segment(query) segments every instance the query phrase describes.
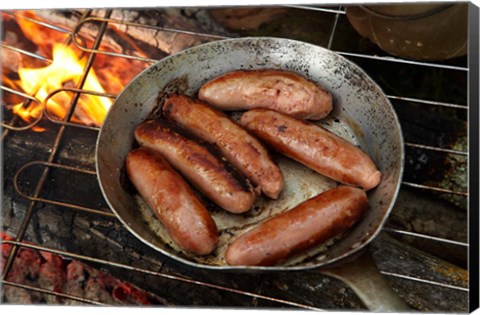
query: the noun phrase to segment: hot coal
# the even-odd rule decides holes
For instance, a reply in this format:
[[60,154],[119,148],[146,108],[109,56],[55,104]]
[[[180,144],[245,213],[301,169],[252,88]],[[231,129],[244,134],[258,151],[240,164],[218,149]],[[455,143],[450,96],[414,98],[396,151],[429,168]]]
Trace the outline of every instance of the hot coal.
[[[6,278],[8,281],[49,290],[58,293],[62,293],[111,305],[163,305],[163,300],[128,283],[117,279],[108,274],[78,261],[65,259],[58,255],[23,247],[17,254],[15,263]],[[81,301],[33,291],[6,285],[3,291],[2,302],[8,304],[45,304],[90,305]],[[8,244],[3,244],[0,266],[3,266],[12,246]],[[11,239],[3,234],[3,239]]]

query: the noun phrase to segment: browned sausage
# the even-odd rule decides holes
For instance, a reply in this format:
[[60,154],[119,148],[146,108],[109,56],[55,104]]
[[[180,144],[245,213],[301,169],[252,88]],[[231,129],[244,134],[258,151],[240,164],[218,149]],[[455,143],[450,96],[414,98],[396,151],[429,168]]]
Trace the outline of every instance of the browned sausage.
[[244,110],[254,108],[266,108],[289,114],[302,119],[322,119],[332,111],[332,96],[330,92],[317,84],[293,72],[280,70],[239,70],[224,74],[211,80],[202,86],[198,93],[198,97],[221,110]]
[[340,182],[360,186],[367,190],[374,188],[380,182],[381,174],[369,156],[360,149],[347,141],[315,124],[302,121],[288,115],[269,110],[259,109],[254,109],[243,114],[240,120],[240,124],[273,148],[283,154],[311,168],[321,174]]
[[168,163],[162,156],[146,148],[141,148],[131,151],[128,155],[126,161],[126,170],[130,180],[164,226],[173,240],[183,249],[194,254],[203,255],[209,254],[214,250],[218,240],[217,226],[208,212],[191,188],[183,179]]
[[141,145],[149,148],[162,154],[172,166],[176,169],[205,195],[209,199],[224,209],[233,213],[240,213],[248,211],[255,200],[256,195],[249,181],[244,178],[239,174],[235,177],[235,172],[227,169],[225,163],[204,146],[195,141],[180,134],[173,127],[173,126],[162,120],[151,120],[144,123],[137,127],[135,133],[136,140]]
[[293,256],[316,246],[347,230],[362,217],[363,213],[368,209],[368,200],[365,192],[359,188],[348,186],[341,186],[325,192],[304,202],[292,209],[271,218],[243,234],[230,244],[225,254],[226,262],[230,265],[266,266],[278,264]]
[[255,138],[222,112],[215,109],[202,102],[183,95],[172,95],[164,105],[163,110],[165,116],[175,121],[178,125],[192,133],[196,136],[211,144],[215,144],[221,152],[237,170],[250,179],[254,185],[258,185],[263,193],[270,198],[276,199],[283,188],[284,184],[283,175],[277,165],[272,161],[266,148]]

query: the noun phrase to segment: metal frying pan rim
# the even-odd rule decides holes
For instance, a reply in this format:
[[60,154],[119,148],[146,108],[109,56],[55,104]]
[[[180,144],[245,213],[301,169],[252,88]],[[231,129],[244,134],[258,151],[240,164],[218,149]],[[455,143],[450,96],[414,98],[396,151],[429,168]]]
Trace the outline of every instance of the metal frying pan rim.
[[289,266],[244,266],[212,265],[204,264],[189,260],[158,247],[138,234],[136,230],[129,225],[117,211],[111,202],[105,188],[101,177],[102,171],[99,165],[98,153],[99,148],[102,144],[104,127],[109,117],[111,110],[107,115],[98,136],[96,146],[96,169],[101,190],[104,197],[111,210],[126,228],[136,237],[144,243],[164,255],[174,260],[192,267],[214,270],[243,271],[296,271],[323,268],[330,265],[335,264],[346,258],[351,256],[363,249],[380,233],[393,208],[394,204],[399,192],[404,168],[404,141],[397,115],[392,105],[386,95],[370,76],[356,64],[342,56],[325,48],[311,44],[295,40],[272,37],[245,37],[216,41],[203,44],[184,50],[174,55],[169,56],[152,65],[141,72],[125,86],[123,90],[117,97],[112,107],[113,108],[117,102],[125,93],[129,93],[129,87],[146,76],[151,69],[156,68],[174,58],[178,58],[179,55],[192,53],[199,49],[200,46],[216,45],[233,41],[254,41],[273,40],[286,41],[303,45],[310,45],[327,51],[336,54],[338,58],[347,63],[378,88],[381,93],[384,100],[394,118],[398,140],[401,145],[398,149],[400,153],[400,164],[396,178],[396,182],[395,189],[389,203],[387,210],[383,213],[383,217],[375,230],[358,246],[347,251],[343,254],[313,264]]

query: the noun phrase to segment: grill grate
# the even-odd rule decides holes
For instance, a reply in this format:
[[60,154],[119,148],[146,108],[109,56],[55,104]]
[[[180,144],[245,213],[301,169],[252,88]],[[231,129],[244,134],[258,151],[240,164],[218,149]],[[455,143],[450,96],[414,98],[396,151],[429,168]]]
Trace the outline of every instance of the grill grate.
[[[145,269],[137,268],[111,261],[31,244],[24,242],[25,233],[38,203],[45,203],[87,212],[95,215],[102,216],[115,220],[115,216],[107,209],[97,209],[40,197],[40,193],[52,168],[58,168],[72,173],[72,177],[80,173],[95,176],[95,170],[69,166],[61,164],[55,162],[60,142],[64,140],[64,132],[66,127],[91,129],[99,132],[99,128],[77,124],[69,121],[72,115],[80,95],[84,93],[113,98],[117,95],[82,90],[82,84],[94,62],[95,55],[101,54],[130,59],[134,59],[147,63],[152,63],[158,60],[118,53],[111,53],[99,50],[100,44],[108,26],[115,24],[125,24],[129,27],[143,27],[154,28],[159,31],[164,31],[184,33],[214,40],[225,38],[221,36],[139,24],[115,20],[110,18],[111,10],[107,10],[105,18],[89,17],[90,12],[86,12],[77,26],[72,30],[66,30],[44,22],[26,17],[32,22],[40,24],[63,33],[70,34],[70,38],[82,38],[80,31],[82,25],[93,21],[101,25],[93,47],[87,48],[76,40],[71,40],[75,45],[89,55],[86,69],[82,80],[77,88],[62,89],[50,94],[47,99],[60,92],[66,91],[73,92],[69,113],[63,121],[59,121],[47,112],[43,115],[51,121],[61,125],[59,129],[47,161],[33,161],[20,168],[15,175],[14,182],[15,191],[21,196],[30,201],[29,207],[20,227],[17,232],[15,241],[3,241],[3,244],[10,244],[13,248],[3,270],[1,283],[5,285],[14,286],[58,296],[92,304],[102,304],[96,301],[68,295],[5,280],[10,269],[20,248],[29,248],[62,255],[64,257],[97,263],[173,280],[203,286],[260,299],[264,299],[299,308],[320,310],[314,307],[268,296],[191,279]],[[336,51],[347,58],[353,57],[393,63],[406,64],[422,67],[440,68],[446,71],[455,71],[466,72],[468,68],[456,66],[426,62],[419,62],[395,58],[342,51]],[[17,180],[26,169],[38,165],[45,168],[32,195],[23,192]],[[342,7],[334,8],[323,8],[307,6],[287,6],[298,9],[319,11],[326,14],[334,15],[327,47],[331,49],[334,42],[340,18],[346,12]],[[393,228],[385,227],[383,231],[408,236],[420,239],[426,239],[443,244],[448,244],[468,249],[468,243]],[[407,101],[428,106],[439,106],[468,111],[468,106],[449,102],[436,101],[428,99],[406,97],[399,95],[387,95],[389,99]],[[414,276],[387,271],[381,271],[384,275],[461,291],[468,291],[468,288],[456,286],[446,283],[440,283]],[[452,190],[443,188],[404,181],[403,186],[421,190],[432,191],[468,197],[468,192]],[[408,142],[406,146],[413,148],[435,152],[435,154],[451,154],[463,156],[468,156],[468,152]],[[8,123],[1,123],[4,128],[2,135],[2,142],[9,134],[10,130],[20,131],[30,129],[42,120],[42,116],[34,122],[25,126],[15,126],[18,122],[16,118]],[[37,59],[50,64],[49,59],[31,52],[25,51],[2,43],[2,49],[10,49]],[[19,91],[2,86],[2,90],[25,98],[25,102],[41,102],[31,96]]]

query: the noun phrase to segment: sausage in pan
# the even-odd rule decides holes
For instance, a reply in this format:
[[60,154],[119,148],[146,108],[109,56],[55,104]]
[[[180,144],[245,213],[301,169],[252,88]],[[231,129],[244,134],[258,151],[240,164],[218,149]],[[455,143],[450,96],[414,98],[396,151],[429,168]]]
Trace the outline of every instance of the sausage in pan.
[[368,200],[365,192],[359,188],[348,186],[339,186],[305,201],[294,208],[271,218],[243,234],[231,243],[225,252],[225,260],[229,265],[246,266],[269,266],[281,263],[287,259],[320,244],[345,231],[358,221],[368,208]]
[[199,255],[206,255],[213,251],[218,241],[217,226],[208,212],[190,187],[162,156],[145,148],[141,148],[131,151],[128,155],[126,161],[126,170],[130,180],[164,226],[173,240],[182,248],[187,251]]
[[309,167],[323,175],[343,183],[360,186],[367,190],[374,188],[380,182],[381,176],[375,165],[368,155],[360,149],[347,141],[315,124],[302,121],[290,116],[275,111],[262,109],[253,109],[243,114],[240,120],[240,124],[274,149],[287,156]]
[[253,108],[268,108],[292,115],[298,118],[315,120],[323,118],[329,114],[332,109],[332,96],[330,92],[317,84],[293,72],[281,70],[240,70],[227,73],[211,80],[202,86],[198,93],[199,99],[203,100],[221,110],[245,110]]
[[283,175],[278,166],[274,163],[265,147],[255,138],[222,112],[215,109],[202,102],[183,95],[171,95],[163,107],[163,111],[166,117],[171,119],[180,126],[208,143],[217,145],[220,151],[229,161],[234,166],[254,184],[258,186],[265,195],[276,200],[284,185]]
[[165,121],[159,120],[151,120],[143,123],[135,129],[135,136],[138,143],[160,153],[176,169],[196,187],[209,199],[224,209],[233,213],[240,213],[248,211],[251,207],[256,197],[256,195],[250,183],[233,169],[228,171],[225,163],[204,146],[193,140],[178,133],[173,126]]

